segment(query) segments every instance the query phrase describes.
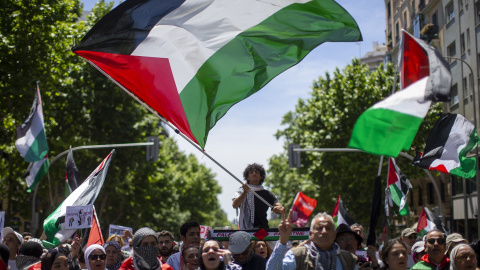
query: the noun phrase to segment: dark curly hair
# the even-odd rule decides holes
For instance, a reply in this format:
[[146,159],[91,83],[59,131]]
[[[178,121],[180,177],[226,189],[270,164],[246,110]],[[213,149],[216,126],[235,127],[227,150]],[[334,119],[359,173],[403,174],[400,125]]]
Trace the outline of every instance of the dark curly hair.
[[387,241],[382,248],[380,252],[380,257],[384,264],[384,266],[380,268],[380,270],[384,270],[388,269],[388,265],[386,262],[386,258],[387,258],[390,251],[395,244],[399,244],[401,245],[407,250],[405,243],[403,243],[400,239],[396,238]]
[[243,176],[245,180],[249,183],[249,180],[247,180],[248,174],[249,176],[250,171],[257,170],[260,174],[261,178],[260,183],[261,186],[265,180],[266,174],[264,167],[262,165],[255,163],[252,164],[249,164],[245,169],[243,173]]

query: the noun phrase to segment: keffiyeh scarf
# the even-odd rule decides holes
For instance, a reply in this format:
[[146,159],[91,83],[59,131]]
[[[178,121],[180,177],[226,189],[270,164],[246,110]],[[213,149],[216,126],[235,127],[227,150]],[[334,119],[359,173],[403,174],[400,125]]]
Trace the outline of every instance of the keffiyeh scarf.
[[133,263],[135,267],[135,269],[140,270],[149,270],[156,269],[160,267],[161,267],[161,263],[159,259],[157,258],[158,252],[158,248],[155,246],[143,246],[141,247],[134,247],[133,259]]
[[[240,230],[244,230],[253,229],[255,209],[254,204],[254,196],[252,192],[248,192],[246,199],[242,202],[240,206],[239,225]],[[249,184],[251,191],[256,191],[254,192],[260,191],[264,189],[263,186],[259,185],[251,185]],[[243,192],[243,188],[240,188],[236,193],[233,199],[234,199],[240,196]]]
[[307,257],[309,258],[311,262],[315,262],[315,270],[335,270],[338,256],[340,250],[338,244],[334,243],[331,250],[320,250],[316,247],[314,243],[310,241],[309,243],[305,244],[307,253]]
[[107,264],[106,265],[106,269],[109,270],[117,270],[119,269],[121,265],[123,260],[123,256],[122,254],[120,245],[115,241],[110,241],[104,244],[105,251],[109,245],[110,245],[114,246],[118,253],[118,255],[117,262],[111,265]]

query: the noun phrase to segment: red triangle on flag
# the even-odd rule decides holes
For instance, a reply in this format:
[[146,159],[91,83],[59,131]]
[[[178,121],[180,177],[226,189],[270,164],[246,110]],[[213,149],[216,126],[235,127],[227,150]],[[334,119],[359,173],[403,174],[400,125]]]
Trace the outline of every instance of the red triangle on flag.
[[85,247],[85,249],[89,246],[93,244],[98,244],[103,246],[104,242],[103,236],[101,230],[95,210],[94,211],[93,216],[94,216],[92,224],[92,228],[91,226],[90,231],[88,238],[88,241]]
[[260,240],[262,240],[270,234],[265,230],[263,228],[261,229],[255,233],[253,235]]

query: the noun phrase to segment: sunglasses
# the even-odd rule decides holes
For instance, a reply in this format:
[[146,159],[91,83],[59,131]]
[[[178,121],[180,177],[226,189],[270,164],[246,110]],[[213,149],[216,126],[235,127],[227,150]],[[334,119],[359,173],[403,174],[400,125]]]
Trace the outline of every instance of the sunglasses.
[[416,239],[417,235],[410,235],[405,238],[412,239]]
[[89,255],[88,258],[91,260],[96,260],[100,259],[101,260],[105,260],[106,258],[106,254],[95,255],[91,254],[93,255]]
[[439,245],[445,244],[445,239],[441,238],[436,238],[438,239],[432,238],[431,238],[427,240],[428,243],[433,245],[436,241]]

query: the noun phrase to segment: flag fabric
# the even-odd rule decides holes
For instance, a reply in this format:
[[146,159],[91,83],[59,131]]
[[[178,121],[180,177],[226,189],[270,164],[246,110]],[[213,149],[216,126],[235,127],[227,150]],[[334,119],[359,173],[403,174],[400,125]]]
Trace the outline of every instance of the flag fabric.
[[96,213],[95,208],[94,208],[92,224],[92,228],[84,229],[84,233],[81,234],[84,235],[81,245],[84,252],[90,245],[94,244],[98,244],[103,246],[104,242],[103,236],[101,230],[100,224]]
[[387,187],[388,189],[387,193],[395,204],[399,207],[399,213],[402,217],[409,214],[409,209],[407,201],[407,196],[409,191],[412,187],[410,182],[405,175],[401,172],[399,168],[396,164],[394,158],[389,158],[388,175]]
[[303,227],[307,224],[308,220],[315,208],[318,202],[314,199],[309,197],[300,191],[299,191],[296,196],[291,209],[293,210],[292,217],[292,221],[299,227]]
[[374,189],[372,197],[372,201],[370,219],[369,232],[367,240],[367,246],[376,244],[376,234],[375,230],[381,213],[381,201],[382,193],[381,180],[381,176],[377,176],[375,180],[374,187]]
[[435,124],[427,140],[423,155],[418,152],[412,164],[424,169],[435,170],[465,178],[471,178],[475,177],[476,171],[476,164],[475,157],[467,157],[467,154],[477,146],[479,139],[475,126],[469,121],[461,115],[448,113],[442,114]]
[[432,230],[437,229],[447,234],[449,232],[448,231],[443,223],[440,218],[434,215],[428,208],[424,207],[423,207],[422,211],[419,217],[416,231],[418,235],[418,236],[422,237],[427,233]]
[[340,195],[339,195],[334,209],[332,214],[335,224],[336,228],[337,226],[343,223],[346,224],[350,226],[354,224],[355,223],[353,219],[349,214],[345,208],[343,204],[343,202]]
[[255,93],[276,76],[299,62],[313,49],[324,42],[342,42],[363,40],[357,24],[350,14],[333,0],[247,0],[237,1],[215,0],[174,0],[168,1],[148,0],[124,1],[99,21],[72,50],[87,60],[121,87],[148,105],[176,127],[189,138],[204,148],[209,131],[232,106]]
[[32,162],[30,163],[24,176],[28,187],[27,192],[30,192],[34,190],[36,186],[47,173],[49,168],[49,161],[48,156],[46,156],[41,160],[36,162]]
[[112,151],[102,162],[78,188],[70,194],[54,212],[48,216],[44,222],[44,232],[47,238],[43,243],[46,248],[50,248],[61,244],[74,234],[76,230],[72,229],[69,230],[65,229],[65,222],[66,206],[76,206],[92,204],[94,203],[101,189],[107,173],[114,150]]
[[66,196],[67,196],[77,188],[82,182],[80,179],[77,167],[74,160],[73,156],[73,152],[70,146],[69,151],[67,156],[66,167],[66,185],[65,192]]
[[44,123],[42,103],[38,83],[37,86],[37,90],[35,94],[35,97],[31,111],[26,121],[16,128],[17,138],[15,145],[25,161],[29,162],[42,161],[47,154],[49,149],[48,146],[45,132]]
[[354,127],[350,141],[349,147],[363,150],[368,153],[393,157],[397,157],[402,150],[409,150],[418,129],[428,111],[432,101],[448,101],[450,97],[451,75],[448,64],[435,49],[421,40],[414,37],[402,30],[403,36],[400,44],[398,65],[400,72],[402,90],[377,103],[363,113],[358,119]]

